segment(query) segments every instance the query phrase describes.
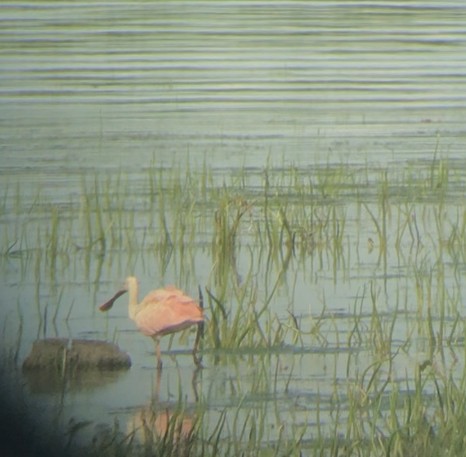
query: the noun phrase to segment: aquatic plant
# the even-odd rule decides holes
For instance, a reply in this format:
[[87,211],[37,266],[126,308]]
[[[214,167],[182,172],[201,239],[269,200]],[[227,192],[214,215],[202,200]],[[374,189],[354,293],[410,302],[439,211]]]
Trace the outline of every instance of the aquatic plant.
[[[69,195],[57,197],[39,187],[33,199],[27,198],[18,186],[9,185],[0,202],[1,262],[15,262],[20,277],[32,277],[33,302],[16,303],[20,326],[5,320],[3,337],[10,359],[18,360],[20,339],[7,336],[23,326],[26,312],[37,315],[37,336],[48,335],[57,324],[85,308],[94,313],[99,284],[116,279],[110,275],[138,268],[159,280],[176,283],[192,292],[201,286],[208,318],[202,347],[206,366],[233,370],[225,383],[227,401],[218,405],[208,396],[213,389],[207,376],[202,380],[194,430],[184,448],[191,455],[412,455],[462,455],[465,392],[464,346],[466,331],[462,309],[464,264],[466,257],[466,214],[463,177],[437,151],[432,159],[398,168],[327,163],[303,169],[288,165],[237,169],[229,175],[210,168],[205,159],[199,167],[179,163],[169,166],[153,161],[138,182],[123,172],[85,177]],[[146,442],[137,444],[134,435],[114,426],[110,441],[94,443],[89,452],[99,455],[169,455],[180,423],[174,419],[165,438],[145,432]],[[78,307],[66,296],[70,282],[89,285],[89,302]],[[111,340],[123,337],[117,325],[107,322],[103,334]],[[74,435],[83,429],[72,426]]]

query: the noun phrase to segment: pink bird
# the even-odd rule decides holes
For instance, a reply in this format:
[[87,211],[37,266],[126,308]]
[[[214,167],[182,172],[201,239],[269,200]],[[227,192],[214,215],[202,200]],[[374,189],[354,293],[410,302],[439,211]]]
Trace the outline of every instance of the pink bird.
[[112,307],[116,299],[125,293],[129,292],[129,316],[136,324],[138,328],[144,335],[152,337],[156,346],[157,366],[160,370],[162,366],[160,347],[160,337],[169,334],[186,329],[192,325],[198,325],[198,332],[193,350],[193,359],[197,366],[201,365],[196,353],[204,320],[202,308],[198,305],[194,299],[188,296],[182,291],[173,286],[168,286],[150,292],[138,305],[138,282],[135,276],[126,277],[125,286],[110,299],[98,308],[102,311],[107,311]]

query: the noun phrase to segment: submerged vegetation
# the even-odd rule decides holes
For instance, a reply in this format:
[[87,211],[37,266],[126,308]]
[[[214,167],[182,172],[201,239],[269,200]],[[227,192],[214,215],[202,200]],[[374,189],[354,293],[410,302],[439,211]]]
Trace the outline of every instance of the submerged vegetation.
[[[154,162],[148,167],[141,183],[122,173],[86,177],[66,196],[46,196],[40,188],[33,199],[23,197],[20,187],[10,186],[5,189],[0,206],[2,262],[17,260],[20,269],[31,269],[37,288],[35,310],[44,328],[48,322],[68,318],[73,309],[60,310],[62,294],[58,289],[53,311],[40,300],[39,284],[45,279],[58,288],[65,270],[83,268],[90,282],[99,282],[108,266],[117,263],[128,274],[139,263],[162,278],[175,273],[174,282],[193,291],[201,281],[208,321],[203,340],[204,359],[211,366],[233,370],[224,388],[226,404],[211,406],[208,389],[202,389],[191,416],[195,417],[188,434],[182,432],[184,407],[181,399],[175,414],[168,416],[162,435],[142,423],[143,433],[123,432],[117,425],[105,440],[95,441],[88,452],[97,455],[244,455],[412,456],[463,455],[465,442],[466,366],[463,282],[466,269],[466,232],[465,175],[435,155],[432,161],[411,164],[403,170],[341,164],[314,165],[306,168],[267,165],[264,169],[212,170],[207,163],[163,167]],[[198,256],[210,267],[199,272]]]

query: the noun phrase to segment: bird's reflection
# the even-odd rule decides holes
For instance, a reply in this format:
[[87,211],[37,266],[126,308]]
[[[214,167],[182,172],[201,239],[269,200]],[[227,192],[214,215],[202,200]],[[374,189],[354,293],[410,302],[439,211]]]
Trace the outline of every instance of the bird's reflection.
[[138,442],[148,446],[158,441],[178,447],[187,445],[192,435],[196,421],[195,415],[185,412],[187,411],[174,409],[170,410],[168,405],[164,410],[153,409],[152,405],[139,410],[133,417],[131,421],[128,425],[129,431]]
[[[194,400],[190,403],[180,398],[176,401],[162,400],[159,396],[163,370],[155,370],[155,385],[152,398],[149,404],[137,410],[128,421],[127,432],[133,441],[142,445],[147,449],[156,450],[158,446],[163,446],[165,451],[169,449],[175,455],[182,455],[187,452],[194,436],[199,417],[196,411],[196,406],[199,399],[198,388],[200,369],[195,369],[192,374],[191,384]],[[182,378],[182,373],[178,371],[178,377]],[[180,390],[181,397],[185,397],[184,393]]]

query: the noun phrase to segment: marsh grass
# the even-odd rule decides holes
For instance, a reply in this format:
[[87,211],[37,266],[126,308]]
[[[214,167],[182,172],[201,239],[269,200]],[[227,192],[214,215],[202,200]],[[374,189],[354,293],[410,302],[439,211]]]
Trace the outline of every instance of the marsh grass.
[[[196,254],[200,252],[210,261],[210,269],[201,273],[207,320],[203,344],[204,355],[213,366],[230,366],[232,359],[250,368],[252,375],[242,380],[240,370],[231,382],[232,404],[213,415],[208,398],[201,398],[197,425],[187,445],[190,455],[315,455],[406,456],[463,455],[466,388],[464,343],[466,334],[462,311],[464,266],[466,261],[466,208],[460,196],[465,186],[437,151],[430,162],[409,164],[405,171],[333,164],[320,165],[302,171],[292,166],[241,169],[227,176],[210,169],[205,160],[198,169],[182,163],[168,168],[153,162],[139,181],[119,171],[116,175],[83,177],[79,187],[66,198],[54,199],[39,188],[32,199],[25,198],[19,187],[10,186],[2,193],[0,212],[2,262],[17,262],[26,276],[27,265],[32,265],[35,288],[33,310],[39,321],[39,334],[66,315],[69,320],[72,306],[62,312],[64,289],[58,285],[76,258],[81,259],[89,282],[98,282],[110,264],[127,254],[127,267],[135,264],[156,265],[162,276],[171,274],[175,264],[176,281],[195,291],[199,277],[194,274]],[[333,374],[315,390],[301,409],[296,406],[308,380],[295,381],[295,353],[307,360],[316,352],[345,362],[342,371],[336,361]],[[174,452],[172,439],[149,438],[143,447],[116,429],[111,446],[91,449],[97,455],[167,455]],[[305,310],[296,283],[313,293],[319,281],[345,294],[345,308],[324,299],[317,311]],[[44,303],[44,283],[51,283],[55,299]],[[290,371],[282,371],[283,361],[291,354]],[[9,358],[17,359],[18,352],[12,349]],[[348,285],[357,283],[356,293]]]

